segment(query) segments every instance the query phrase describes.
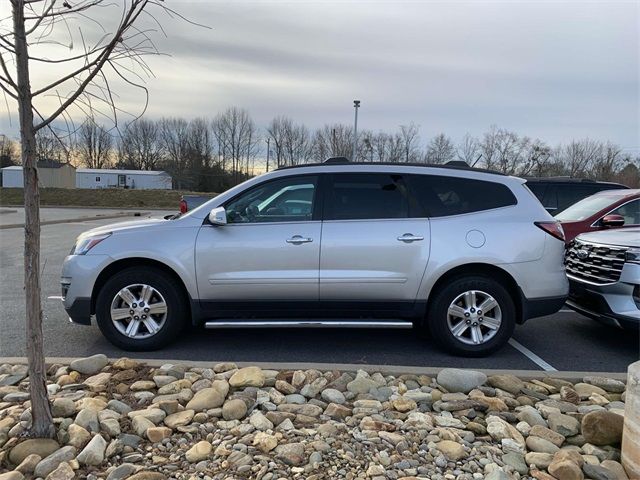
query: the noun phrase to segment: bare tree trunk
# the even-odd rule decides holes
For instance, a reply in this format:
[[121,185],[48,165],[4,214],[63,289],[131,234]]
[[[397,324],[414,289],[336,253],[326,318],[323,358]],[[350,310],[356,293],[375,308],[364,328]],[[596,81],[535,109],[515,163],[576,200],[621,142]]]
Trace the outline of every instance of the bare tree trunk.
[[26,309],[26,347],[29,366],[29,383],[32,421],[31,436],[38,437],[54,437],[55,431],[46,386],[46,377],[43,341],[40,278],[39,266],[40,238],[39,200],[38,177],[35,158],[36,144],[33,120],[32,100],[29,79],[28,52],[24,24],[24,4],[22,0],[13,4],[13,13],[20,126],[24,185],[25,224],[24,266]]

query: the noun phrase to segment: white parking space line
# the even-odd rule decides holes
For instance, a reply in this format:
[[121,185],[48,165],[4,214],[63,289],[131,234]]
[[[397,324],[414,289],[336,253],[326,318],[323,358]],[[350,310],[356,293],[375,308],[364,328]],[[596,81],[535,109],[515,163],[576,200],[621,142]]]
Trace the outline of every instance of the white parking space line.
[[48,296],[47,299],[52,300],[62,300],[62,296]]
[[557,371],[557,369],[555,368],[540,357],[524,346],[515,340],[516,339],[511,338],[508,342],[510,345],[519,351],[533,362],[546,371]]
[[570,309],[562,309],[558,311],[561,313],[575,313],[575,311]]

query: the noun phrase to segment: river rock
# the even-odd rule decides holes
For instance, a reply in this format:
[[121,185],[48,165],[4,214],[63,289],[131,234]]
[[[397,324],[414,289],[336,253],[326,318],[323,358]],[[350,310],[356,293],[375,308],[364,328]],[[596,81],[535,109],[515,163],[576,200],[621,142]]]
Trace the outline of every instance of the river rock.
[[28,439],[18,444],[12,448],[9,454],[9,459],[12,464],[17,465],[21,463],[29,455],[34,454],[44,458],[58,450],[61,446],[55,440],[49,439]]
[[602,445],[619,444],[621,441],[624,422],[624,417],[607,411],[601,410],[588,413],[582,418],[581,430],[586,442],[596,445]]
[[67,462],[63,462],[53,471],[48,475],[47,474],[46,480],[71,480],[75,478],[75,472]]
[[229,380],[229,385],[234,388],[257,387],[263,387],[265,380],[265,375],[260,367],[250,366],[238,370],[233,374]]
[[187,404],[186,409],[194,410],[196,412],[217,408],[223,405],[226,396],[217,388],[212,387],[203,389],[197,392]]
[[225,402],[222,408],[222,415],[225,420],[237,420],[242,419],[246,415],[247,411],[247,405],[243,400],[239,399],[233,399]]
[[304,464],[306,459],[305,456],[304,447],[302,443],[291,443],[277,446],[275,450],[277,458],[287,465],[296,466]]
[[97,466],[103,463],[105,450],[107,446],[107,443],[101,435],[96,435],[91,440],[79,454],[76,459],[80,464],[85,465]]
[[475,388],[483,384],[487,381],[487,377],[484,373],[476,371],[451,368],[445,368],[438,373],[437,378],[437,382],[449,392],[457,392],[468,393]]
[[185,453],[185,457],[187,461],[193,463],[206,459],[211,453],[213,449],[211,443],[204,441],[200,441],[192,447]]
[[75,459],[76,453],[75,447],[71,446],[65,446],[44,458],[40,461],[34,470],[34,476],[45,478],[50,473],[57,468],[60,463],[65,462]]
[[494,375],[489,377],[487,381],[488,384],[495,388],[498,388],[513,394],[518,394],[525,386],[524,382],[515,376],[506,374],[508,375]]
[[92,356],[84,358],[73,360],[70,364],[70,368],[82,374],[88,375],[92,375],[97,373],[101,370],[108,364],[108,360],[105,354],[97,354]]

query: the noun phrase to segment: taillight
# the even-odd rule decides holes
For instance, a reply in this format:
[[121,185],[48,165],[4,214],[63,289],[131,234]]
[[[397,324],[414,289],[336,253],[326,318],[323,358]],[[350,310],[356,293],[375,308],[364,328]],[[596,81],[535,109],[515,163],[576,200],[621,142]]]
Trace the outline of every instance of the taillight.
[[554,237],[564,242],[565,240],[565,235],[562,227],[560,222],[554,221],[542,221],[538,222],[534,222],[535,225]]

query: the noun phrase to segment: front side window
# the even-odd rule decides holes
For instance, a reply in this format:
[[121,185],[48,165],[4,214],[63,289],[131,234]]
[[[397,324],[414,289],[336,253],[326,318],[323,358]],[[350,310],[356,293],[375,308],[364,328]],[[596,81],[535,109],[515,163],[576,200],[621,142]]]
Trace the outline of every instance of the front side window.
[[636,199],[625,204],[612,211],[611,214],[615,214],[620,215],[625,218],[625,226],[636,225],[640,225],[640,199]]
[[499,183],[465,178],[430,175],[412,175],[411,179],[413,191],[422,207],[430,217],[436,217],[462,214],[487,210],[514,205],[518,202],[508,187]]
[[300,176],[266,182],[250,189],[236,197],[226,204],[227,222],[231,224],[244,223],[291,222],[308,221],[312,220],[317,180],[317,176]]
[[333,174],[328,184],[324,214],[324,220],[357,220],[407,218],[409,214],[409,198],[406,186],[401,175],[387,174],[355,174]]

